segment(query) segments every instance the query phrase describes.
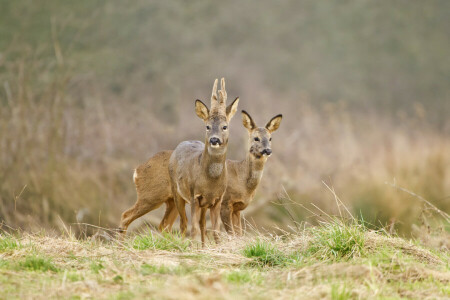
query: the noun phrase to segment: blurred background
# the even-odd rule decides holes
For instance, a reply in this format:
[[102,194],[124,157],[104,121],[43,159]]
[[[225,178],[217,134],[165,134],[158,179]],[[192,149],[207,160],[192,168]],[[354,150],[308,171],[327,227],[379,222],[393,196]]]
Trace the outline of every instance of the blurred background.
[[[171,149],[185,139],[204,139],[204,124],[194,113],[194,100],[198,98],[208,102],[214,78],[226,77],[229,101],[240,96],[240,109],[248,110],[260,127],[279,112],[285,115],[280,128],[273,136],[273,154],[268,162],[255,200],[244,213],[248,221],[262,229],[287,228],[295,221],[316,224],[318,220],[307,208],[318,211],[313,205],[330,214],[339,214],[334,196],[324,183],[332,188],[353,214],[377,227],[387,226],[408,237],[419,226],[438,222],[438,218],[421,200],[386,183],[394,184],[422,196],[442,211],[450,213],[450,7],[450,1],[266,1],[228,1],[219,3],[208,1],[14,1],[0,0],[0,220],[5,225],[26,230],[63,230],[65,225],[80,230],[76,223],[87,223],[107,227],[117,227],[121,213],[136,201],[136,193],[132,179],[133,169],[160,150]],[[238,113],[232,120],[228,158],[245,159],[247,135]],[[134,230],[144,223],[158,222],[163,212],[162,207],[133,225]]]

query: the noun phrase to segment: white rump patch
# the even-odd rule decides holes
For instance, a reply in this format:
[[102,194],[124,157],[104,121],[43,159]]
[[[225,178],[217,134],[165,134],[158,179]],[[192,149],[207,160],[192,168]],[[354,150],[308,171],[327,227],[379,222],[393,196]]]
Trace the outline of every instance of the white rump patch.
[[134,170],[133,179],[134,183],[136,183],[136,180],[138,176],[137,177],[137,173],[136,169]]
[[222,174],[223,168],[223,164],[221,163],[211,163],[209,167],[209,174],[212,178],[216,178],[220,176]]

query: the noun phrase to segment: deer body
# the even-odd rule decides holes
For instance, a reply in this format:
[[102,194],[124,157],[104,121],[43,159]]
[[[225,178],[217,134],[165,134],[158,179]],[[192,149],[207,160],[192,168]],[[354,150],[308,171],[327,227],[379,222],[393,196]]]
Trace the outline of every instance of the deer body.
[[271,136],[274,131],[278,129],[283,115],[277,115],[268,122],[265,127],[257,127],[250,115],[246,112],[242,110],[243,124],[247,129],[249,134],[249,151],[247,152],[246,159],[240,162],[227,160],[228,176],[228,183],[221,207],[221,218],[225,228],[229,234],[233,234],[242,235],[242,227],[241,223],[240,212],[246,208],[254,198],[256,189],[261,180],[265,164],[268,158],[272,154],[271,145]]
[[[151,211],[158,208],[164,203],[166,203],[166,213],[163,220],[172,224],[178,215],[173,199],[170,179],[168,170],[169,160],[173,151],[161,151],[153,156],[145,163],[138,166],[135,170],[133,177],[137,193],[137,201],[133,206],[122,214],[119,229],[125,233],[131,223],[138,218]],[[160,230],[166,229],[162,221],[159,227]]]
[[[196,113],[206,124],[205,144],[199,141],[186,141],[179,144],[171,155],[169,163],[169,173],[174,201],[180,217],[180,228],[183,235],[187,230],[187,220],[185,208],[186,203],[191,204],[191,238],[195,239],[196,234],[200,231],[202,243],[204,246],[206,231],[206,212],[209,207],[216,242],[218,242],[218,232],[220,228],[219,218],[221,201],[225,191],[227,182],[226,155],[228,140],[228,124],[237,109],[238,97],[229,107],[225,105],[226,99],[225,82],[223,78],[221,82],[220,100],[217,99],[217,79],[214,84],[211,100],[211,112],[201,100],[196,100]],[[165,222],[164,218],[161,224]]]
[[238,235],[242,235],[242,230],[240,214],[242,210],[246,209],[253,199],[257,188],[262,177],[265,162],[253,162],[248,154],[246,159],[242,161],[227,160],[228,180],[227,189],[222,201],[221,210],[221,218],[227,232],[231,234],[234,233]]

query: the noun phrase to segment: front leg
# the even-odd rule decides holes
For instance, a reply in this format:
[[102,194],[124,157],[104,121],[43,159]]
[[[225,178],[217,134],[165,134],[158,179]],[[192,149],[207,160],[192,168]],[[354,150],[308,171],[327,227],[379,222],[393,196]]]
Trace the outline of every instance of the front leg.
[[206,247],[205,246],[206,230],[206,214],[207,208],[201,208],[200,217],[200,228],[201,234],[202,248]]
[[186,236],[185,235],[187,228],[187,222],[188,222],[185,209],[185,205],[186,203],[184,199],[175,192],[174,193],[174,197],[175,205],[177,209],[180,216],[180,229],[182,236]]
[[218,244],[220,241],[220,235],[219,237],[220,229],[220,224],[219,220],[221,213],[221,205],[222,201],[217,201],[214,206],[211,207],[210,210],[211,221],[213,230],[213,235],[216,243]]
[[191,239],[194,240],[195,240],[196,236],[199,232],[200,231],[199,227],[200,223],[200,209],[199,202],[197,199],[193,199],[191,202]]

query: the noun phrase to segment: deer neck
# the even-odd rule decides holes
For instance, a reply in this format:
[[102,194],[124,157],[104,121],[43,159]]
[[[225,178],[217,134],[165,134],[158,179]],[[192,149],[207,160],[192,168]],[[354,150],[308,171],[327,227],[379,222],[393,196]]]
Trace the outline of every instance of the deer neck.
[[200,163],[205,173],[209,178],[217,179],[223,176],[226,172],[226,151],[222,154],[210,154],[207,148],[207,144],[205,142],[205,148],[200,158]]
[[256,189],[260,182],[262,177],[265,163],[266,160],[259,159],[255,159],[251,157],[251,154],[247,154],[247,156],[244,162],[246,169],[247,178],[246,179],[246,185],[249,192],[253,192]]

